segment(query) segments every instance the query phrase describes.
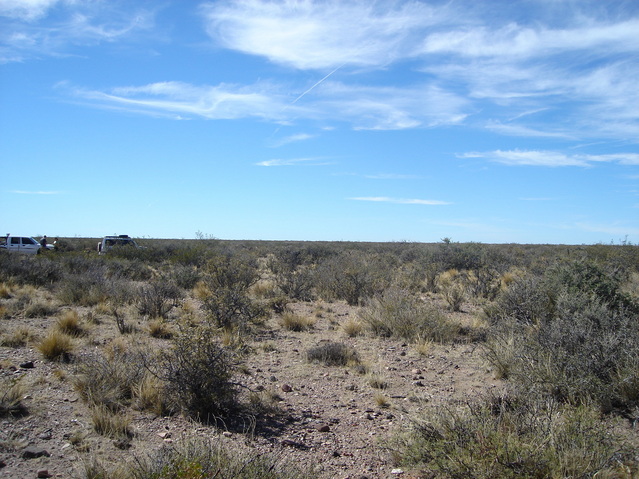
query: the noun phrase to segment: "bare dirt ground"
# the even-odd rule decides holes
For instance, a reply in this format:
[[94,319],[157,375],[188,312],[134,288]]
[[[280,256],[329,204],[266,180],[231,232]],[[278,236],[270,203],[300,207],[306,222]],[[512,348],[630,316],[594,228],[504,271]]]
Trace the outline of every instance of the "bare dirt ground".
[[[276,317],[271,318],[251,344],[252,349],[239,380],[254,390],[268,391],[276,400],[281,420],[264,426],[258,417],[255,424],[247,423],[245,429],[206,426],[178,416],[158,417],[144,411],[130,411],[133,439],[125,446],[94,431],[88,406],[80,398],[69,379],[73,365],[45,361],[33,344],[18,348],[0,346],[0,375],[23,379],[27,393],[23,401],[29,413],[21,417],[0,418],[0,477],[22,479],[41,477],[82,478],[83,463],[96,458],[108,464],[120,464],[193,435],[221,442],[228,447],[274,454],[284,463],[312,469],[315,477],[342,478],[367,478],[414,477],[410,470],[403,470],[393,463],[387,442],[422,410],[438,404],[463,401],[500,386],[483,363],[476,344],[432,345],[424,352],[400,341],[364,335],[349,338],[340,327],[346,321],[357,316],[357,308],[341,303],[296,303],[291,306],[296,313],[315,319],[314,327],[308,331],[294,332],[283,329]],[[340,341],[350,346],[358,353],[367,374],[350,367],[330,367],[309,363],[305,357],[306,350],[325,341]],[[77,339],[76,354],[98,348],[121,337],[112,318],[105,316],[98,325],[90,325],[87,336]],[[2,319],[0,333],[9,334],[13,329],[26,326],[42,335],[58,318]],[[162,341],[150,338],[144,320],[136,320],[137,331],[126,338],[135,342]],[[457,313],[462,321],[472,317],[473,312]]]

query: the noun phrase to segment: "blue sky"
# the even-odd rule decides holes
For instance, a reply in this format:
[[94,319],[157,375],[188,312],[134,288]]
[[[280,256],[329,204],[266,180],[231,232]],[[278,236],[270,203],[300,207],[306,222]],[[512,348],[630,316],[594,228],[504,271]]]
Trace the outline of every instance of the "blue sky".
[[2,233],[82,237],[121,234],[151,238],[195,238],[196,232],[224,239],[384,241],[474,241],[488,243],[553,243],[586,244],[639,240],[639,1],[518,0],[376,1],[0,0],[0,226]]

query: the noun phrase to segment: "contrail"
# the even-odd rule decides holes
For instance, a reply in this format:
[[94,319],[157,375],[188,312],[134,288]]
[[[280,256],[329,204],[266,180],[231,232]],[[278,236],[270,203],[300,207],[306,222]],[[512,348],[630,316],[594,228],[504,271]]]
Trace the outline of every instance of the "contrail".
[[[282,113],[288,109],[289,107],[293,105],[310,92],[327,79],[345,65],[348,62],[344,62],[326,75],[301,94],[290,103],[281,109],[279,113]],[[279,125],[271,135],[272,136],[280,130]]]
[[294,100],[292,101],[290,105],[294,104],[311,91],[327,79],[341,68],[347,63],[345,62],[339,66],[329,73],[324,77],[318,81],[313,85],[301,94]]

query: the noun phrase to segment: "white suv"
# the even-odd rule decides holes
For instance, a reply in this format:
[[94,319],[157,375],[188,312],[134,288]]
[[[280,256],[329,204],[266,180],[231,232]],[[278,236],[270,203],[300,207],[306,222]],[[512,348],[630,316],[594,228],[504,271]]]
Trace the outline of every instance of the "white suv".
[[135,241],[127,235],[119,235],[117,236],[106,236],[99,242],[97,246],[97,250],[99,254],[105,254],[108,250],[113,248],[113,247],[132,246],[136,248],[140,248]]
[[9,252],[12,252],[30,255],[34,255],[40,253],[41,244],[32,237],[23,237],[7,235],[0,239],[0,248]]

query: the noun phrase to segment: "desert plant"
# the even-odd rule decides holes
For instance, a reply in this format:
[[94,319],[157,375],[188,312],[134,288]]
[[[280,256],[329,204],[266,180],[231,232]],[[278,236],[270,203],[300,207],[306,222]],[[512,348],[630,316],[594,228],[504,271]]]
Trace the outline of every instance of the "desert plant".
[[8,347],[13,347],[15,348],[25,346],[32,342],[36,342],[38,337],[35,331],[31,328],[27,326],[22,326],[17,328],[10,334],[3,335],[0,339],[0,345]]
[[174,410],[183,411],[192,417],[203,422],[209,422],[238,408],[237,384],[232,381],[232,376],[239,363],[231,351],[221,346],[213,330],[205,327],[186,332],[181,330],[174,338],[172,348],[155,361],[150,362],[147,367],[153,374],[165,383],[167,399]]
[[161,339],[169,339],[173,336],[173,332],[170,326],[166,321],[160,319],[156,319],[148,322],[149,334],[153,337]]
[[344,333],[349,337],[354,337],[358,336],[362,334],[364,329],[364,326],[361,320],[356,319],[352,318],[348,318],[341,326]]
[[138,457],[130,471],[130,479],[175,479],[179,478],[188,479],[221,478],[248,479],[300,479],[314,476],[313,471],[301,471],[274,455],[268,454],[243,453],[228,449],[220,443],[198,439],[186,438],[180,443],[164,447],[145,457]]
[[409,341],[414,341],[418,338],[423,339],[430,338],[439,342],[448,342],[455,338],[459,330],[459,325],[449,319],[440,311],[412,295],[406,291],[394,288],[390,288],[382,294],[374,297],[365,308],[360,311],[360,318],[375,335],[386,337],[397,337]]
[[139,314],[151,318],[166,318],[170,310],[179,304],[179,300],[183,297],[183,291],[174,283],[160,279],[146,283],[138,288],[137,297],[137,306]]
[[79,316],[76,310],[67,309],[62,312],[59,318],[56,323],[57,330],[64,334],[71,336],[80,336],[86,333],[80,322]]
[[26,406],[22,401],[26,395],[24,383],[18,378],[10,378],[3,375],[0,379],[0,418],[8,416],[22,416],[28,413]]
[[330,342],[325,342],[306,351],[306,359],[310,362],[317,362],[327,366],[339,366],[354,365],[359,363],[359,357],[356,351],[350,347],[342,343]]
[[313,328],[315,322],[314,319],[291,312],[292,311],[285,311],[280,318],[280,323],[284,329],[291,331],[297,331],[295,332],[305,331]]
[[458,409],[439,407],[425,411],[425,416],[414,420],[411,432],[397,440],[396,458],[400,463],[416,466],[428,477],[443,477],[488,479],[494,477],[509,478],[576,477],[614,477],[615,461],[619,456],[618,443],[600,420],[597,411],[585,405],[576,407],[528,397],[509,395],[483,398]]
[[116,439],[129,438],[133,436],[130,426],[131,421],[129,417],[119,412],[115,412],[109,408],[103,405],[94,405],[91,409],[91,418],[95,431],[99,434],[111,437]]
[[139,351],[115,347],[108,350],[108,354],[102,354],[96,353],[83,355],[77,358],[75,364],[75,373],[73,383],[80,396],[90,405],[105,407],[113,411],[117,411],[130,404],[141,384],[145,379],[146,372],[144,355]]
[[45,317],[50,316],[56,314],[58,310],[58,306],[50,301],[40,300],[35,300],[28,304],[24,311],[24,316],[27,318],[32,318]]
[[73,341],[71,337],[58,331],[50,331],[45,338],[41,340],[37,347],[46,359],[53,361],[69,361],[74,347]]

